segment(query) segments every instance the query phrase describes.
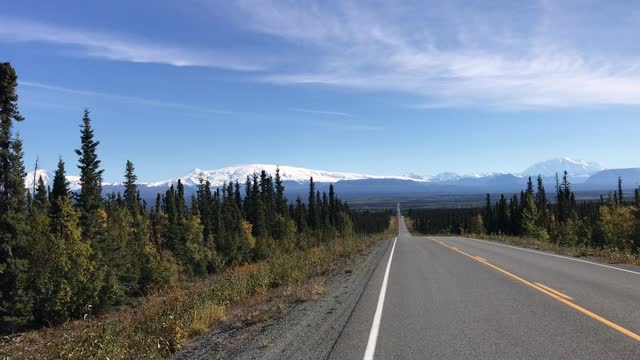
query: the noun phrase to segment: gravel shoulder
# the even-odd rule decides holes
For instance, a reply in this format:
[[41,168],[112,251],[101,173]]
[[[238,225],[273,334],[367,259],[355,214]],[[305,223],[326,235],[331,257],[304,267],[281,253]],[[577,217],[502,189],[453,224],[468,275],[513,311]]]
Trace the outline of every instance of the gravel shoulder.
[[391,242],[386,239],[370,249],[368,253],[347,260],[332,273],[322,278],[313,279],[303,285],[297,290],[304,293],[291,296],[291,289],[275,289],[268,299],[245,305],[241,308],[231,309],[232,318],[228,321],[195,339],[174,355],[175,359],[326,359],[340,335],[370,278]]

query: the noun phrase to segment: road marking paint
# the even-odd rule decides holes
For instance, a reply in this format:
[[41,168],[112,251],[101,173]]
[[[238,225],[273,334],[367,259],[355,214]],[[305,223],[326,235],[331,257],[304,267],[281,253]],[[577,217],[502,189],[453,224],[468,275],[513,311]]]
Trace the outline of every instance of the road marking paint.
[[575,258],[571,257],[548,253],[540,251],[504,244],[494,242],[471,238],[462,238],[485,243],[493,245],[506,247],[519,250],[560,258],[589,264],[599,266],[610,269],[621,271],[638,275],[640,275],[640,272],[630,270],[608,265]]
[[390,268],[397,240],[397,237],[396,237],[393,244],[384,276],[373,321],[364,357],[364,360],[373,360],[380,326],[382,313],[384,304]]
[[538,282],[534,282],[535,285],[553,293],[568,300],[573,300],[573,298],[559,291],[545,285]]
[[487,260],[479,256],[476,256],[477,259],[482,261],[485,262],[489,262]]
[[596,320],[615,330],[616,330],[633,339],[640,342],[640,335],[633,332],[602,317],[554,293],[536,285],[510,272],[488,262],[484,262],[479,260],[474,256],[446,244],[440,241],[432,239],[427,237],[427,239],[435,241],[450,249],[488,266],[504,274],[513,278],[518,281],[551,297]]

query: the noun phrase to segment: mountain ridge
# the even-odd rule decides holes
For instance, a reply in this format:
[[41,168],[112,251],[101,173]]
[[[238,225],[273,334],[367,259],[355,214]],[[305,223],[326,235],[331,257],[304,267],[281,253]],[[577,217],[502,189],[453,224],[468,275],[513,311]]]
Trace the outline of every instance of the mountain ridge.
[[[431,176],[424,176],[413,173],[400,176],[384,176],[350,172],[327,171],[282,165],[264,164],[250,164],[230,166],[211,170],[204,170],[197,168],[180,177],[161,181],[149,182],[140,182],[139,186],[150,192],[158,192],[179,180],[188,188],[195,188],[201,179],[210,181],[212,186],[218,187],[230,181],[236,181],[244,183],[247,177],[264,170],[271,175],[275,174],[276,169],[280,169],[282,181],[299,190],[313,177],[315,182],[321,184],[339,184],[354,191],[363,191],[367,189],[356,189],[355,185],[378,188],[382,183],[397,188],[404,187],[414,190],[427,188],[443,192],[450,191],[454,193],[458,191],[483,191],[504,188],[506,192],[521,186],[532,171],[543,170],[545,182],[553,181],[556,173],[560,174],[566,169],[569,173],[570,180],[575,184],[586,184],[590,186],[604,186],[604,180],[588,182],[588,179],[602,171],[595,171],[601,168],[597,163],[567,158],[556,158],[534,164],[521,173],[499,173],[491,172],[462,175],[451,172],[446,172]],[[33,186],[34,176],[41,176],[47,185],[54,175],[46,170],[39,169],[36,175],[32,172],[28,173],[24,182],[30,190]],[[72,191],[77,191],[80,187],[79,176],[67,176]],[[104,182],[103,187],[117,192],[122,182],[108,183]],[[638,181],[633,171],[626,171],[624,176],[629,177],[628,185]],[[615,174],[615,169],[609,169],[607,179]],[[351,181],[350,187],[345,185]]]

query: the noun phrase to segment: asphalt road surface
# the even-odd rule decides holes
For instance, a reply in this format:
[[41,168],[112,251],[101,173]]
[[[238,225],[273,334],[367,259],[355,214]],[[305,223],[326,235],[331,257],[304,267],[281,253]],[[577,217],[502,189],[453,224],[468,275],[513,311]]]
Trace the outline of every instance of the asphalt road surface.
[[599,359],[640,359],[640,267],[624,265],[610,265],[512,247],[485,241],[454,237],[412,237],[401,218],[399,236],[389,246],[367,285],[330,355],[331,359]]

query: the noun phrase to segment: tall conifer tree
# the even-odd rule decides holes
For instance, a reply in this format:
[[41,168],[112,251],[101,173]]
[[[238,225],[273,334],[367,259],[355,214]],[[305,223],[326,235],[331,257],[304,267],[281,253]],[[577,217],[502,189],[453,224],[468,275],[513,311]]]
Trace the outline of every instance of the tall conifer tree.
[[17,75],[10,63],[0,63],[0,273],[0,322],[9,327],[22,325],[30,319],[31,315],[32,297],[28,288],[28,271],[29,263],[27,259],[29,252],[26,248],[26,191],[23,178],[26,174],[24,167],[21,141],[12,134],[14,122],[20,122],[24,119],[18,110]]
[[83,238],[92,241],[96,239],[100,231],[102,200],[101,194],[102,190],[102,178],[103,170],[100,169],[100,161],[97,155],[97,148],[100,142],[94,139],[94,134],[88,110],[84,110],[83,123],[81,129],[81,148],[74,150],[79,157],[80,182],[81,186],[77,204],[80,210],[80,218]]
[[277,213],[281,215],[285,215],[287,211],[287,200],[285,196],[285,189],[280,174],[280,170],[278,166],[276,169],[275,182],[276,204],[276,209]]
[[135,169],[134,165],[131,161],[127,160],[126,165],[125,173],[124,192],[124,197],[125,203],[130,211],[133,213],[138,211],[139,206],[138,199],[138,190],[136,182],[138,177],[135,174]]
[[622,179],[620,176],[618,179],[618,185],[617,200],[618,204],[623,205],[624,205],[624,199],[623,190]]

